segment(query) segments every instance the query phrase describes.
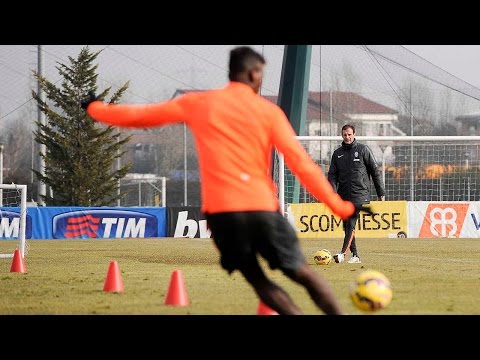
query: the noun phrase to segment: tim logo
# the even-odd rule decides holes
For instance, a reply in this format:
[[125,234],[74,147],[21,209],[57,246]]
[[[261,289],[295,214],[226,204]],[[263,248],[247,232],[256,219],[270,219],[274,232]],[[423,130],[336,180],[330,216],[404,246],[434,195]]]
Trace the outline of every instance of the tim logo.
[[469,204],[429,204],[421,227],[419,237],[459,237],[469,206]]
[[[18,239],[20,230],[20,214],[16,212],[0,210],[0,239]],[[25,238],[32,238],[32,221],[31,217],[27,214],[26,221]]]
[[72,238],[137,238],[154,237],[158,236],[158,223],[157,218],[153,215],[135,211],[119,210],[82,210],[56,215],[53,219],[53,238],[57,239]]

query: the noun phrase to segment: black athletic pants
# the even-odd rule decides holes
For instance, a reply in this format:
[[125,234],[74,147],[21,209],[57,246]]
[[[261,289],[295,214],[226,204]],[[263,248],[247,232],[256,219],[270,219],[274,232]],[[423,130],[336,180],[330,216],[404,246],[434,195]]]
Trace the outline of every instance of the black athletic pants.
[[358,256],[358,254],[355,239],[355,229],[356,223],[359,217],[359,212],[357,209],[354,214],[347,220],[343,222],[344,229],[345,235],[342,248],[341,253],[345,254],[350,248],[353,256]]

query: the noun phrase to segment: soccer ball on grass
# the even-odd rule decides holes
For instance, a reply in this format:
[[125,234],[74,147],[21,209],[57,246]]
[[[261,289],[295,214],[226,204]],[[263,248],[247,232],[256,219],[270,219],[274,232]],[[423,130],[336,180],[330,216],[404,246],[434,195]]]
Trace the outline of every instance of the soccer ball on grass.
[[350,289],[350,296],[355,306],[364,311],[368,311],[370,312],[379,310],[385,308],[390,304],[393,295],[390,281],[385,275],[378,271],[372,270],[366,270],[359,274],[352,283]]
[[314,253],[314,260],[317,265],[327,265],[331,263],[332,257],[331,253],[327,250],[325,249],[321,249],[323,250],[319,250]]

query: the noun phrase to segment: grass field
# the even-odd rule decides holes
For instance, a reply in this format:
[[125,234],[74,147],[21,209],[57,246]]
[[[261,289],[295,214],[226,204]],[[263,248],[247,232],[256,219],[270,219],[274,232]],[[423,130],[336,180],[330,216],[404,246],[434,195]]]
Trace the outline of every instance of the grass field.
[[[256,314],[258,299],[252,289],[237,271],[230,276],[220,267],[218,254],[210,239],[166,239],[104,240],[29,240],[29,251],[25,259],[28,273],[10,273],[11,259],[0,259],[0,314]],[[364,269],[374,269],[382,272],[392,281],[393,299],[389,307],[374,314],[480,314],[480,241],[473,239],[358,239],[358,245],[363,264],[333,263],[327,266],[313,265],[313,252],[326,247],[334,254],[341,244],[341,239],[327,240],[301,240],[301,244],[310,265],[330,282],[345,311],[350,314],[365,314],[352,305],[348,293],[349,285],[357,274]],[[279,271],[272,271],[263,264],[268,274],[289,292],[294,300],[306,314],[321,314],[303,288],[292,282]],[[191,305],[184,307],[174,307],[164,305],[172,270],[181,270]],[[102,289],[110,260],[116,260],[120,267],[125,288],[123,293],[105,293]],[[3,246],[12,246],[13,242],[2,241]]]

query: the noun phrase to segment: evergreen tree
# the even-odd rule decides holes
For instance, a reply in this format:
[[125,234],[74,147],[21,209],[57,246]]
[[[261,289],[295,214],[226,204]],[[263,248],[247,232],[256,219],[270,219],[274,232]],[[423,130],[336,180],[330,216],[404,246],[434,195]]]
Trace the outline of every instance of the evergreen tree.
[[[63,80],[60,88],[36,72],[34,74],[46,95],[47,101],[43,102],[37,93],[32,90],[32,94],[42,112],[46,115],[46,124],[42,125],[37,122],[40,130],[34,132],[35,142],[46,145],[46,154],[39,154],[45,161],[45,175],[32,169],[39,180],[43,182],[53,190],[53,198],[48,190],[46,196],[42,196],[47,206],[98,206],[113,205],[118,198],[118,180],[124,177],[132,164],[125,165],[117,171],[114,165],[117,159],[123,154],[121,150],[124,144],[128,142],[131,137],[121,138],[120,133],[113,127],[106,127],[92,120],[80,106],[81,100],[86,97],[89,91],[95,91],[102,100],[107,96],[111,88],[107,88],[101,92],[97,92],[97,66],[94,62],[101,51],[94,53],[85,46],[76,59],[69,57],[69,64],[58,63],[57,69]],[[128,87],[128,82],[110,96],[109,103],[116,103]]]

